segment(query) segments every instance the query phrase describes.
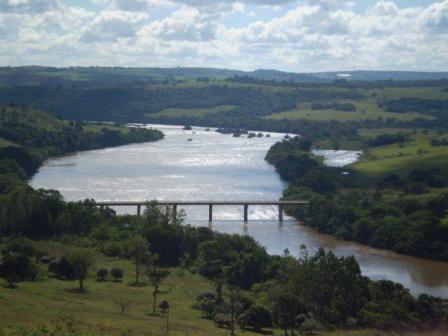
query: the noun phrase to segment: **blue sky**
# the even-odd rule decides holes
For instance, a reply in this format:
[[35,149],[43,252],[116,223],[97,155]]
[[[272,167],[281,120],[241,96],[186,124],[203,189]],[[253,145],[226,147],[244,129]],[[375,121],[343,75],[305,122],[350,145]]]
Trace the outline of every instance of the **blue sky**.
[[59,66],[90,65],[125,66],[195,66],[229,68],[248,70],[264,68],[301,72],[351,70],[357,69],[382,70],[448,71],[448,0],[238,0],[44,0],[0,0],[0,65],[26,65],[33,64]]

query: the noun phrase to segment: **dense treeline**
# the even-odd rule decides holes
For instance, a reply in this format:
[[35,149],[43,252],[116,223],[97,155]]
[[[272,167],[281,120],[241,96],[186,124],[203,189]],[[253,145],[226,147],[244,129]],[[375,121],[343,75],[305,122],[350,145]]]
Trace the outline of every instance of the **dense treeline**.
[[[283,179],[291,183],[284,193],[284,197],[294,199],[306,198],[312,201],[308,207],[288,209],[291,213],[306,223],[322,232],[335,235],[343,239],[353,240],[375,247],[389,249],[402,253],[448,261],[448,228],[444,222],[448,208],[448,195],[443,193],[420,199],[414,196],[424,192],[428,187],[441,188],[448,184],[448,178],[438,169],[423,170],[419,169],[412,170],[408,178],[402,180],[395,175],[385,177],[383,181],[372,188],[344,191],[345,188],[356,186],[357,175],[342,175],[340,169],[325,167],[309,152],[310,142],[299,138],[295,138],[275,144],[267,154],[266,159],[275,166]],[[391,195],[390,191],[400,191],[399,197]]]
[[405,113],[410,111],[433,115],[437,117],[442,114],[448,114],[448,100],[425,99],[419,98],[404,97],[397,100],[392,100],[378,103],[380,107],[384,107],[387,111],[392,112]]
[[[124,131],[117,128],[105,126],[90,126],[82,122],[64,121],[40,111],[12,106],[0,105],[0,139],[10,141],[7,145],[0,147],[0,168],[0,173],[13,173],[15,169],[21,177],[20,171],[24,171],[29,178],[44,160],[51,156],[55,156],[80,150],[85,150],[122,145],[135,142],[155,141],[164,137],[160,131],[134,128]],[[17,164],[19,169],[11,168]]]
[[169,108],[206,108],[224,105],[236,106],[227,117],[245,117],[263,116],[272,113],[294,109],[298,102],[328,99],[358,99],[364,96],[356,91],[334,91],[315,89],[278,90],[269,90],[269,88],[245,86],[239,87],[227,85],[217,85],[213,83],[209,85],[196,87],[182,87],[170,86],[164,87],[133,84],[135,85],[94,88],[70,88],[47,86],[31,86],[4,88],[0,88],[0,101],[7,103],[14,103],[38,108],[55,113],[66,118],[82,120],[117,121],[139,122],[145,121],[147,115]]

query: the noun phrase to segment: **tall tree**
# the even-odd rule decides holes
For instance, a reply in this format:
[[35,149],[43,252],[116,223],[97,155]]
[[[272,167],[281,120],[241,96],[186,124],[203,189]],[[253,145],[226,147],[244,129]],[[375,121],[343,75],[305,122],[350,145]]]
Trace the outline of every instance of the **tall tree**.
[[169,274],[169,271],[164,269],[158,268],[153,265],[148,265],[146,272],[146,274],[148,278],[150,283],[153,287],[153,293],[152,291],[153,301],[152,314],[155,315],[156,313],[157,296],[160,292],[159,289],[161,284],[166,278]]
[[68,258],[69,262],[73,265],[75,272],[77,278],[79,283],[79,289],[82,290],[84,289],[84,282],[87,276],[89,267],[92,266],[94,260],[91,252],[83,250],[78,250],[70,254]]
[[128,240],[128,255],[133,259],[135,266],[135,281],[136,285],[139,281],[140,271],[141,266],[148,263],[152,263],[157,257],[157,256],[149,251],[149,245],[145,238],[141,236],[135,236]]

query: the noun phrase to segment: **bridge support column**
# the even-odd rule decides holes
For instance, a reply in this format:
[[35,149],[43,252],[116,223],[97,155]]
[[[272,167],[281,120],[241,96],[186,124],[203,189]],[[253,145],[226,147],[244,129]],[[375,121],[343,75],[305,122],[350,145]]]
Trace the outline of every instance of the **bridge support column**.
[[137,205],[137,216],[141,216],[141,205]]
[[278,213],[280,223],[282,220],[283,222],[283,205],[281,204],[279,204]]
[[211,204],[209,204],[209,222],[212,222],[213,212],[213,205]]
[[248,220],[248,204],[244,204],[244,222],[247,222]]
[[172,216],[173,214],[173,219],[176,220],[177,216],[177,204],[173,204],[173,209]]

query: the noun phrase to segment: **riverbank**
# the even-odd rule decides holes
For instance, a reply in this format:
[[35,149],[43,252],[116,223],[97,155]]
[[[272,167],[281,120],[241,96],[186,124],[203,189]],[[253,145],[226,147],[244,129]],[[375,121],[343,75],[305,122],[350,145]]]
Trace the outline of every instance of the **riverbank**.
[[[275,166],[282,178],[289,183],[284,193],[285,199],[308,198],[311,202],[308,208],[287,208],[290,214],[301,219],[304,223],[324,233],[331,234],[341,239],[352,240],[375,247],[426,258],[444,261],[448,261],[448,228],[445,224],[448,205],[448,194],[443,193],[444,177],[442,170],[436,165],[430,166],[408,166],[409,180],[397,174],[384,177],[380,184],[365,178],[357,171],[350,167],[339,169],[324,166],[310,151],[312,142],[297,138],[278,143],[269,150],[266,159]],[[425,193],[426,183],[436,183],[431,185],[442,192]],[[388,174],[394,174],[393,169]]]
[[[88,124],[80,122],[64,120],[46,112],[21,107],[1,105],[0,124],[0,160],[3,160],[3,165],[8,162],[9,167],[5,167],[0,172],[16,174],[20,178],[31,178],[46,159],[79,151],[124,145],[131,143],[137,143],[155,141],[163,139],[163,133],[155,130],[140,129],[111,124]],[[14,164],[19,165],[13,169]]]

